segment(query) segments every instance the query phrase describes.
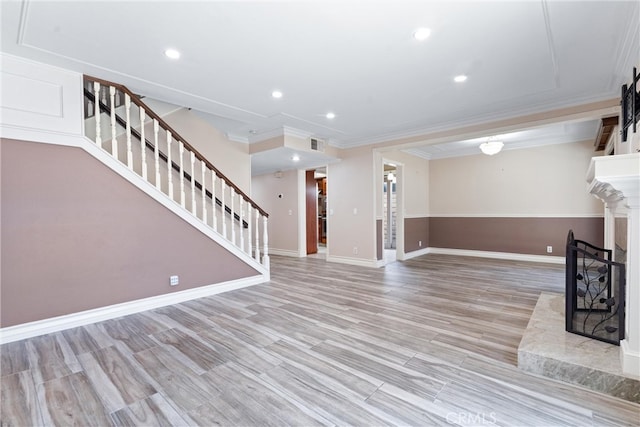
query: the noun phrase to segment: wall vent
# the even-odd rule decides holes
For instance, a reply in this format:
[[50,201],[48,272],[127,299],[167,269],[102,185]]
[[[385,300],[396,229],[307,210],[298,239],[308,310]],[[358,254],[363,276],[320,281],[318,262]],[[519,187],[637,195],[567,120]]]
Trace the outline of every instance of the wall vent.
[[315,151],[324,152],[325,148],[324,140],[323,142],[322,140],[315,138],[310,138],[310,145],[311,149]]

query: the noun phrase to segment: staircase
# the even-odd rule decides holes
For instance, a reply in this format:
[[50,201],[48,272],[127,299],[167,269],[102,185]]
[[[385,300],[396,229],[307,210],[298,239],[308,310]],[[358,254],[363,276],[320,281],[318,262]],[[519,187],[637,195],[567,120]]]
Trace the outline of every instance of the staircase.
[[195,149],[137,96],[124,86],[94,77],[84,76],[85,136],[162,193],[188,214],[194,217],[227,243],[228,248],[252,267],[268,276],[269,266],[267,221],[269,215]]

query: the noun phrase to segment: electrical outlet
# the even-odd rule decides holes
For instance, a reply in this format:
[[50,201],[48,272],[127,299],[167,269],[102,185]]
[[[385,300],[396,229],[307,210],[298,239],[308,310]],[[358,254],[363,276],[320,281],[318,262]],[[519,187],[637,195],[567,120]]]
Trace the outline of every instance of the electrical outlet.
[[179,276],[175,275],[174,276],[170,276],[170,284],[171,286],[175,286],[179,284]]
[[353,248],[353,254],[356,255],[358,254],[358,248],[359,247],[355,246]]
[[419,247],[422,247],[422,242],[420,239],[419,243]]
[[549,253],[552,253],[553,251],[553,250],[552,246],[547,246],[546,250],[548,254]]

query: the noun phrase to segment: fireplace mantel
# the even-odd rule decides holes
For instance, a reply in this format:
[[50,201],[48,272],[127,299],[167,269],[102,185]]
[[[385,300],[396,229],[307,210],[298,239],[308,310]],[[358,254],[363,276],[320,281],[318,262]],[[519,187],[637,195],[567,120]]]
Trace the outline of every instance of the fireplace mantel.
[[590,193],[600,199],[611,207],[614,204],[618,205],[621,201],[625,207],[637,207],[640,203],[640,152],[631,154],[597,157],[592,158],[590,166],[587,173],[587,179]]
[[626,337],[621,343],[621,359],[623,372],[627,375],[636,378],[640,378],[640,206],[640,153],[617,155],[592,158],[587,174],[588,189],[590,193],[604,202],[606,210],[605,220],[605,234],[611,231],[606,229],[611,223],[606,217],[610,214],[615,216],[622,215],[627,217],[627,246]]

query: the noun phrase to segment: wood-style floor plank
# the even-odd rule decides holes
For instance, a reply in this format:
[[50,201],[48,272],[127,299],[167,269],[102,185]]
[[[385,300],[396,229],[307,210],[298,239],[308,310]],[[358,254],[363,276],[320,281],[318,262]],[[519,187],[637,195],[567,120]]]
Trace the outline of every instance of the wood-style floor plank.
[[541,292],[564,292],[564,266],[436,255],[429,255],[375,269],[328,263],[320,259],[271,257],[271,282],[1,346],[2,426],[86,426],[202,426],[427,425],[602,426],[640,425],[640,405],[520,371],[516,366],[517,348]]
[[34,426],[43,424],[34,381],[30,371],[26,370],[22,370],[16,373],[3,376],[0,386],[1,403],[0,410],[0,425],[5,426]]

